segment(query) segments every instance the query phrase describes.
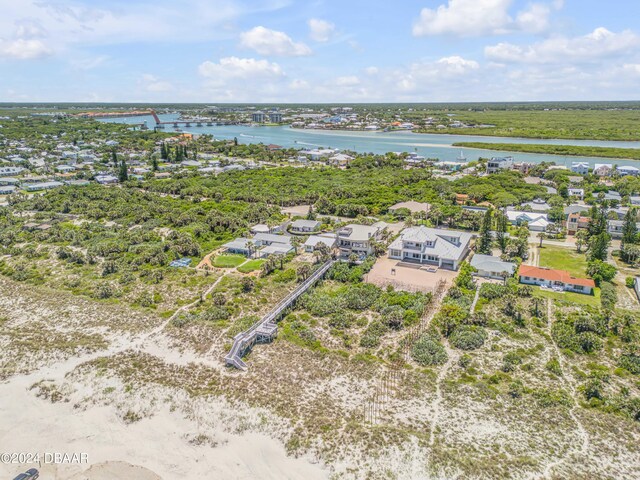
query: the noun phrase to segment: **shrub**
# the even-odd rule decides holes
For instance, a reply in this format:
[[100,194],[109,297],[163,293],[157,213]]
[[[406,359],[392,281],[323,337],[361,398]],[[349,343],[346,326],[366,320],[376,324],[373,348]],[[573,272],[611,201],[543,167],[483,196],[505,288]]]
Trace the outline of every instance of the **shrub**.
[[625,283],[628,288],[634,288],[635,284],[635,280],[634,277],[629,276],[625,278]]
[[422,335],[413,346],[411,352],[411,356],[418,364],[423,366],[440,365],[446,363],[448,356],[444,347],[438,339],[434,336],[426,334],[428,335]]
[[541,389],[534,392],[533,395],[540,406],[546,408],[563,406],[569,408],[572,404],[572,400],[569,394],[564,390]]
[[331,327],[338,329],[347,329],[358,322],[358,318],[353,312],[345,311],[340,311],[332,314],[328,322]]
[[640,348],[636,345],[627,347],[627,348],[620,357],[619,361],[619,365],[627,370],[631,373],[636,375],[640,375]]
[[616,267],[608,263],[604,262],[600,260],[594,260],[588,263],[587,274],[593,278],[595,282],[599,285],[602,281],[609,282],[614,278],[617,272]]
[[403,308],[399,306],[390,306],[385,308],[382,312],[382,321],[390,328],[397,330],[402,327],[404,318],[405,312]]
[[558,359],[556,358],[552,358],[546,363],[545,368],[549,371],[557,376],[562,376],[562,371],[560,363]]
[[502,371],[506,373],[511,372],[515,370],[516,366],[520,365],[523,361],[521,355],[516,352],[508,352],[503,356],[503,360]]
[[387,329],[385,325],[378,321],[373,321],[365,331],[362,337],[360,342],[360,346],[366,348],[374,348],[380,345],[380,341],[382,336],[386,333]]
[[451,344],[455,347],[462,350],[473,350],[481,347],[485,342],[487,335],[485,329],[477,326],[464,325],[455,329],[455,331],[451,334],[450,339]]
[[380,296],[381,292],[379,288],[370,284],[362,284],[360,285],[350,286],[344,296],[346,306],[351,309],[360,311],[365,310],[372,306]]
[[461,368],[465,369],[469,367],[472,361],[472,357],[471,356],[467,354],[462,354],[459,359],[458,364]]
[[509,395],[513,398],[520,398],[524,392],[524,386],[521,380],[515,380],[509,384],[508,391]]
[[580,347],[585,353],[591,353],[603,349],[603,343],[601,339],[595,333],[591,332],[582,332],[577,335],[577,340]]
[[607,311],[613,311],[615,307],[617,300],[617,294],[615,288],[611,283],[606,282],[601,284],[601,304],[603,309]]

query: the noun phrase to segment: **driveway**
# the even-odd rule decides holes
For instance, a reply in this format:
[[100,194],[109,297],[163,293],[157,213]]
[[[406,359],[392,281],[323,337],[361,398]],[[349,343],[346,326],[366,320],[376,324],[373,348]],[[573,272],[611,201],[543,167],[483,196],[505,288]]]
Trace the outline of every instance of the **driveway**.
[[401,265],[400,261],[385,257],[378,259],[372,270],[365,277],[365,281],[376,285],[383,288],[389,285],[393,286],[395,289],[413,292],[431,292],[435,290],[439,282],[443,279],[449,286],[453,281],[453,279],[457,276],[457,272],[443,269],[439,269],[435,272],[431,272],[418,268],[418,265],[409,267]]

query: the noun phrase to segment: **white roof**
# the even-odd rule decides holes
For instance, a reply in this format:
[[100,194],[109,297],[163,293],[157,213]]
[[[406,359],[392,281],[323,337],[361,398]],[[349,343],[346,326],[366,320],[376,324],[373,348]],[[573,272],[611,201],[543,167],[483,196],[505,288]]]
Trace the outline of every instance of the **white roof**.
[[427,254],[436,255],[442,259],[461,260],[465,254],[473,235],[472,233],[451,230],[430,228],[422,226],[408,228],[402,231],[400,235],[389,247],[390,249],[401,250],[404,242],[420,243],[431,242],[431,246],[423,246],[421,252]]
[[548,222],[548,218],[547,214],[532,212],[526,212],[511,210],[507,210],[506,215],[510,221],[525,220],[531,223],[539,219],[543,219]]
[[380,227],[355,224],[350,224],[340,229],[338,233],[340,237],[345,238],[351,241],[365,241],[370,239],[376,236],[380,229]]
[[516,267],[515,263],[502,261],[500,258],[488,255],[475,254],[470,262],[471,266],[479,270],[499,273],[505,271],[512,275],[515,271]]
[[252,227],[251,226],[251,231],[257,233],[269,233],[270,229],[268,225],[264,224],[258,224]]
[[258,233],[254,236],[254,240],[258,241],[262,241],[266,242],[290,245],[291,237],[282,235],[271,234],[267,233]]
[[423,203],[411,200],[412,201],[400,202],[388,208],[390,211],[404,208],[407,209],[413,213],[430,210],[430,204],[426,203]]
[[325,234],[321,235],[311,235],[303,245],[308,246],[314,247],[320,243],[323,243],[329,247],[331,247],[335,245],[337,237],[336,234]]
[[294,228],[309,228],[313,229],[316,228],[322,224],[318,221],[314,220],[299,219],[291,223],[291,227]]

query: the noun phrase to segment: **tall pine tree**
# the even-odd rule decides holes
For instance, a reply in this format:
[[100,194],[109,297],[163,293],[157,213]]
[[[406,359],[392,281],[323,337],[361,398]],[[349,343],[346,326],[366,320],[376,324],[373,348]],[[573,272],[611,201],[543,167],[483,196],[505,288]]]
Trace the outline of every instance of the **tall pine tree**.
[[491,253],[492,239],[491,227],[492,223],[492,214],[491,210],[487,210],[484,216],[480,229],[477,252],[481,254],[490,255]]
[[118,176],[118,180],[122,183],[122,182],[126,182],[128,179],[128,168],[125,159],[123,158],[120,165]]

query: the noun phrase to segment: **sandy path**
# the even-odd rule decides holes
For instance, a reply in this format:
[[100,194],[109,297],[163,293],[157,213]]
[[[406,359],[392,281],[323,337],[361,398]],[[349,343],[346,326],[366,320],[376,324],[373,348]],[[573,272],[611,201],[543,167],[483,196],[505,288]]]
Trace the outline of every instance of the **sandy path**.
[[556,356],[559,362],[563,380],[570,392],[573,402],[569,411],[569,415],[576,425],[578,435],[580,439],[580,447],[569,453],[562,458],[548,464],[545,468],[543,474],[543,478],[553,478],[553,470],[565,462],[571,456],[576,455],[580,458],[586,458],[590,443],[588,434],[582,423],[575,413],[579,407],[577,399],[577,393],[574,382],[567,377],[568,369],[560,350],[556,343],[551,336],[551,327],[553,320],[553,314],[552,299],[547,301],[548,318],[547,327],[547,333],[549,336]]

